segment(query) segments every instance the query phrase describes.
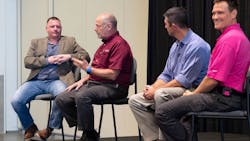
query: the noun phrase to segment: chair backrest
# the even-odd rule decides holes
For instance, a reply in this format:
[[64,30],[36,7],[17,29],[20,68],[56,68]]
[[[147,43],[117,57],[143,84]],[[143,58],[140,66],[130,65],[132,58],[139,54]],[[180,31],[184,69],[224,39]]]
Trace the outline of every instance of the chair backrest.
[[245,87],[247,98],[247,111],[248,121],[249,129],[250,127],[250,67],[249,67],[246,79],[245,83]]
[[244,85],[244,91],[248,90],[247,89],[247,85],[246,87],[247,82],[247,78],[250,77],[250,67],[249,65],[248,71],[246,75],[246,79]]
[[79,67],[75,67],[73,71],[74,71],[74,77],[75,81],[77,81],[81,79],[81,69]]
[[134,84],[136,81],[136,76],[137,66],[137,62],[135,58],[133,58],[133,61],[131,74],[130,81],[130,85]]

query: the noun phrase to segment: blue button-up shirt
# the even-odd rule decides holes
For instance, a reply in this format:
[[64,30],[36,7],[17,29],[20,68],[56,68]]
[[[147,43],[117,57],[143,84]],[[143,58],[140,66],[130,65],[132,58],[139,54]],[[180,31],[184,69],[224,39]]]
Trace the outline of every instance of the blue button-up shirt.
[[59,54],[58,53],[58,51],[59,45],[57,44],[53,45],[55,44],[48,43],[48,46],[46,56],[47,65],[42,69],[41,70],[39,73],[34,79],[43,80],[55,80],[59,79],[59,77],[57,73],[57,65],[55,64],[48,64],[48,57],[55,55]]
[[174,79],[176,80],[186,88],[190,88],[193,86],[198,86],[201,81],[206,74],[210,57],[210,48],[209,44],[196,34],[190,29],[189,30],[183,40],[179,41],[176,41],[171,47],[169,55],[163,72],[159,75],[158,79],[160,79],[166,82],[168,82]]

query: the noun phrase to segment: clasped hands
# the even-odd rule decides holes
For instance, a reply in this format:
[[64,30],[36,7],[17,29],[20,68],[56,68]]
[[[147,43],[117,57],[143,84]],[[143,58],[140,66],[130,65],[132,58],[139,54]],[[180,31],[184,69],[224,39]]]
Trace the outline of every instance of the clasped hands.
[[60,55],[55,55],[48,57],[48,63],[51,64],[61,64],[69,60],[70,58],[71,60],[71,55],[69,54],[58,54]]
[[155,88],[151,87],[153,86],[147,85],[146,85],[143,91],[143,95],[145,99],[146,98],[148,100],[152,100],[154,97]]
[[[153,86],[147,85],[146,85],[144,90],[143,91],[143,96],[148,100],[152,100],[154,98],[155,88],[151,87]],[[187,90],[183,93],[183,96],[193,95],[195,93],[191,92],[193,91]]]

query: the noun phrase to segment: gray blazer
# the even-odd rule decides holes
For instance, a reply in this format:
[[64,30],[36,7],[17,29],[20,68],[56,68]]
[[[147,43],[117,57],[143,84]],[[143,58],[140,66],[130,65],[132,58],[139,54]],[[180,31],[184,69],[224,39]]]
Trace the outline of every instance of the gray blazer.
[[[28,81],[34,78],[40,71],[43,67],[47,65],[46,62],[46,58],[45,58],[48,45],[48,38],[46,37],[44,38],[34,39],[31,41],[31,45],[25,58],[24,59],[25,68],[27,68],[31,70],[31,71],[27,79],[27,81]],[[89,54],[82,48],[77,43],[73,37],[61,36],[60,40],[59,41],[59,47],[58,54],[71,54],[72,57],[75,57],[79,59],[86,59],[89,63],[90,59]],[[60,80],[61,80],[68,85],[69,85],[75,82],[74,77],[74,72],[75,66],[70,62],[72,61],[68,61],[59,65],[58,64],[58,69],[57,71],[59,75]]]

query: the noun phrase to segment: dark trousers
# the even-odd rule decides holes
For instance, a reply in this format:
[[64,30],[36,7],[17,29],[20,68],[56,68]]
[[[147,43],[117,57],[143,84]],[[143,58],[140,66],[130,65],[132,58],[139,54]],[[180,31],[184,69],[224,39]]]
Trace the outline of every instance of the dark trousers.
[[229,96],[225,96],[221,94],[214,92],[216,93],[196,94],[188,96],[183,96],[167,102],[161,104],[156,110],[155,115],[157,120],[157,124],[158,124],[165,137],[168,141],[186,141],[190,140],[191,136],[191,131],[189,130],[191,126],[189,120],[185,120],[185,115],[190,112],[209,111],[228,111],[237,110],[241,108],[241,96],[238,94],[234,94]]
[[127,89],[125,89],[117,85],[104,83],[97,82],[93,81],[89,81],[86,85],[84,85],[78,90],[73,90],[69,92],[64,92],[56,97],[56,100],[55,100],[62,112],[62,113],[70,127],[74,127],[77,123],[79,131],[80,130],[89,131],[94,130],[94,115],[93,108],[92,104],[97,103],[99,103],[104,100],[111,99],[117,99],[127,97]]

